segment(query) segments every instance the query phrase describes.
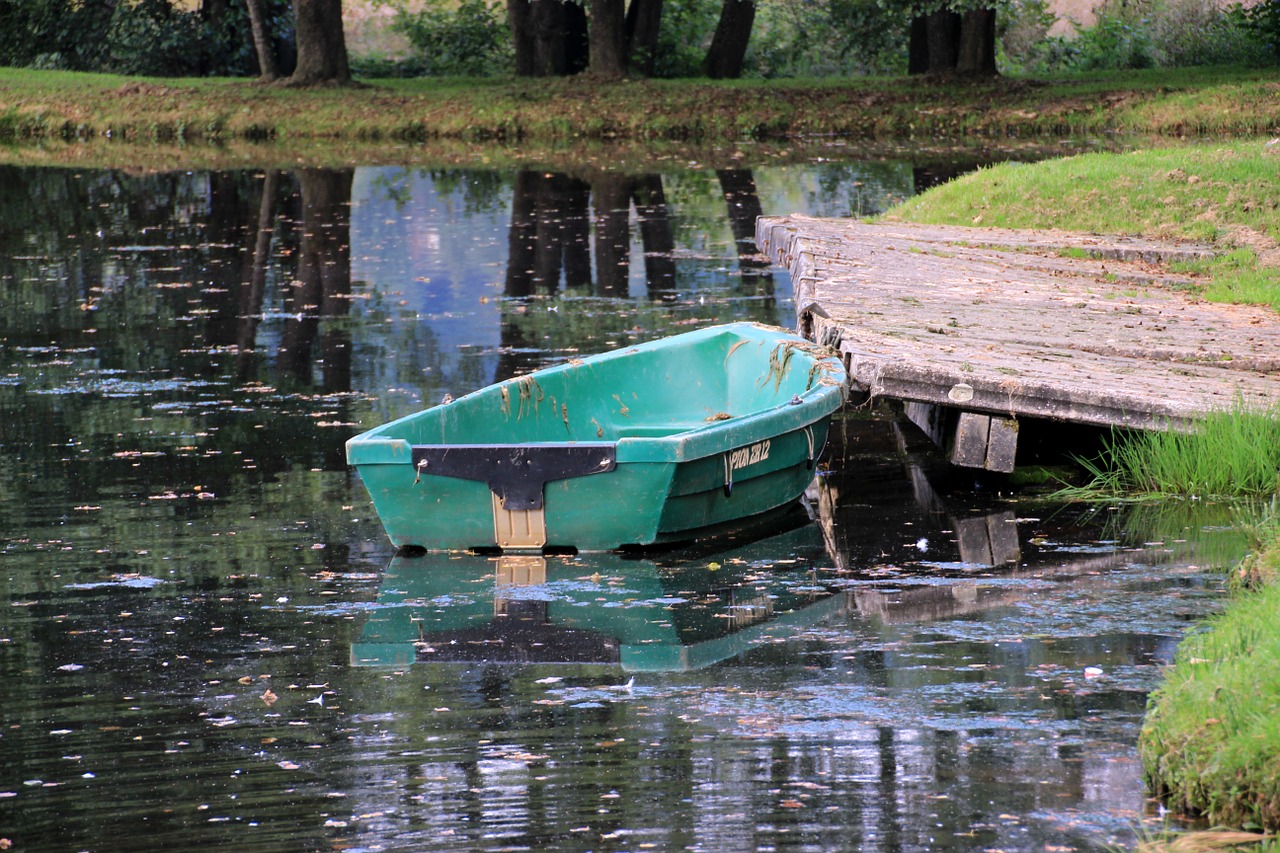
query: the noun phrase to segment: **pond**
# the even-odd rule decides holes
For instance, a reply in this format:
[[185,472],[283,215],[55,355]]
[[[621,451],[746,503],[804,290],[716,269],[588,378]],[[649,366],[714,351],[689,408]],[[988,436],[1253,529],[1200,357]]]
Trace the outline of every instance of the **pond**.
[[931,179],[907,160],[709,170],[691,162],[655,174],[378,168],[163,172],[0,167],[0,837],[15,850],[652,850],[1107,850],[1157,821],[1133,749],[1147,694],[1188,626],[1220,605],[1223,566],[1246,548],[1212,506],[1078,507],[949,470],[910,425],[881,410],[842,414],[807,501],[735,537],[638,555],[580,554],[540,558],[394,553],[342,448],[359,430],[548,363],[736,318],[792,326],[788,276],[754,252],[751,224],[758,213],[874,214]]

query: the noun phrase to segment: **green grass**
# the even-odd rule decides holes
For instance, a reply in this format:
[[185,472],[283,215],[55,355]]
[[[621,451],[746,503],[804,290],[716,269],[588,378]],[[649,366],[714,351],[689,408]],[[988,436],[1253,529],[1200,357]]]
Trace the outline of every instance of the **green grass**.
[[704,80],[633,80],[607,84],[584,78],[552,79],[429,78],[366,80],[364,88],[295,89],[243,79],[141,78],[0,68],[0,113],[14,113],[0,130],[2,137],[38,139],[111,134],[114,139],[144,141],[182,129],[183,139],[354,139],[375,141],[448,138],[478,141],[494,140],[671,139],[762,140],[833,134],[868,139],[1057,138],[1064,135],[1145,134],[1179,137],[1189,132],[1234,135],[1265,134],[1280,126],[1280,105],[1274,78],[1262,70],[1210,69],[1077,75],[1045,80],[1012,79],[940,82],[913,78],[712,81]]
[[1153,431],[1114,434],[1105,441],[1101,457],[1079,460],[1093,480],[1084,489],[1085,493],[1169,495],[1202,498],[1227,498],[1275,495],[1280,488],[1280,409],[1275,407],[1267,411],[1246,411],[1241,408],[1208,414],[1190,431]]
[[886,219],[935,224],[965,224],[1013,228],[1051,228],[1211,243],[1222,251],[1213,260],[1177,265],[1176,269],[1200,277],[1199,294],[1211,301],[1270,306],[1280,311],[1280,145],[1256,139],[1114,153],[1091,153],[1030,164],[1006,163],[969,174],[907,201],[886,214]]
[[973,224],[1015,228],[1048,228],[1213,241],[1239,226],[1280,237],[1280,147],[1260,139],[1127,152],[1086,154],[1031,164],[1005,163],[971,173],[911,199],[889,213],[888,218],[925,223]]
[[[1280,713],[1280,630],[1276,630],[1280,606],[1280,584],[1271,583],[1253,591],[1243,592],[1226,610],[1183,641],[1161,687],[1151,697],[1139,744],[1146,775],[1153,788],[1176,809],[1205,817],[1215,824],[1273,831],[1280,829]],[[1267,520],[1260,524],[1268,543],[1256,557],[1273,577],[1280,569],[1280,519],[1274,502]]]

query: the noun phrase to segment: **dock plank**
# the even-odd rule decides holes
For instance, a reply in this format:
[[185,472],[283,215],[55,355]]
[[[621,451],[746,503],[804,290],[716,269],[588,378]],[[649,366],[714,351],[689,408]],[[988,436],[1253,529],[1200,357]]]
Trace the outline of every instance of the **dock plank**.
[[926,226],[790,216],[761,218],[757,224],[757,246],[791,273],[801,328],[815,340],[838,347],[846,356],[855,392],[1014,418],[1039,417],[1097,425],[1155,429],[1184,425],[1206,412],[1239,404],[1263,409],[1280,404],[1280,316],[1270,309],[1205,303],[1188,295],[1189,278],[1169,270],[1170,261],[1211,257],[1213,246],[1067,232]]

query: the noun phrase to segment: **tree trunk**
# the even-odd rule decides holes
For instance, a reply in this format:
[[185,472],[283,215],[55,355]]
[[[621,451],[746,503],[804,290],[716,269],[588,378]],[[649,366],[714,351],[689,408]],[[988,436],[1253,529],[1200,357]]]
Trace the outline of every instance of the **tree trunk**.
[[573,67],[579,60],[581,49],[576,42],[581,38],[579,18],[585,23],[585,15],[577,4],[560,0],[532,0],[530,26],[533,44],[533,76],[563,76],[581,69]]
[[515,58],[515,74],[520,77],[563,76],[578,73],[588,67],[590,51],[587,16],[582,5],[572,0],[507,0],[508,23],[512,33]]
[[626,71],[625,48],[625,11],[624,0],[590,0],[589,40],[589,71],[593,77],[609,80],[618,79],[624,76]]
[[536,75],[536,42],[533,29],[534,25],[534,12],[531,0],[508,0],[507,7],[508,24],[513,38],[515,73],[517,77],[531,77]]
[[560,49],[562,56],[562,74],[576,74],[586,70],[589,66],[590,57],[589,36],[589,25],[585,4],[572,0],[542,0],[542,2],[559,2],[564,7],[563,18],[563,33]]
[[912,19],[909,45],[908,70],[910,74],[925,74],[975,76],[993,76],[997,74],[996,59],[996,13],[994,8],[973,9],[962,14],[945,9]]
[[956,68],[956,74],[967,76],[995,76],[997,73],[995,45],[996,41],[996,10],[992,8],[972,9],[964,13],[960,30]]
[[957,62],[958,46],[961,24],[961,15],[946,9],[930,13],[927,17],[927,74],[946,74],[955,70]]
[[280,76],[272,41],[261,0],[245,0],[251,26],[252,42],[259,69],[259,79],[264,82],[272,82]]
[[290,85],[349,84],[351,80],[341,14],[341,0],[294,0],[297,52],[297,66],[288,81]]
[[653,76],[655,70],[661,19],[664,0],[631,0],[628,7],[625,25],[626,41],[626,53],[630,69],[647,77]]
[[754,0],[723,0],[720,18],[702,67],[704,76],[714,79],[735,79],[741,76],[753,24],[756,8]]
[[913,75],[922,75],[928,73],[928,17],[924,15],[918,15],[911,19],[908,53],[908,74]]

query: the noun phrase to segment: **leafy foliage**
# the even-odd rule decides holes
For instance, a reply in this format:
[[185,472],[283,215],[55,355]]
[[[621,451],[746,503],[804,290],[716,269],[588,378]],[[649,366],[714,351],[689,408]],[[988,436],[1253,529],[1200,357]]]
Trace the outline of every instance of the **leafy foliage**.
[[106,45],[101,37],[85,38],[86,33],[100,34],[106,30],[112,18],[114,4],[107,0],[89,0],[75,5],[65,0],[0,0],[0,48],[0,65],[49,69],[63,68],[77,70],[99,68],[106,57]]
[[116,6],[106,33],[108,49],[108,65],[112,71],[129,74],[193,76],[199,74],[207,63],[210,35],[196,14],[176,10],[165,0],[141,0],[135,4],[121,3]]
[[419,11],[413,11],[402,3],[391,3],[398,11],[392,28],[408,39],[417,54],[409,63],[423,74],[435,76],[497,76],[511,73],[514,61],[511,35],[501,0],[428,0]]
[[[665,78],[695,77],[701,74],[701,65],[709,41],[718,19],[720,3],[715,0],[688,0],[681,3],[665,3],[664,7],[655,65],[655,76]],[[753,45],[759,43],[758,34],[752,38]],[[751,61],[750,47],[747,62]]]
[[752,48],[748,57],[748,72],[755,77],[831,77],[905,72],[910,16],[901,8],[887,8],[874,0],[829,0],[822,2],[807,0],[772,0],[762,4],[757,19]]
[[1234,6],[1228,13],[1250,31],[1258,41],[1260,47],[1267,55],[1271,63],[1280,64],[1280,0],[1266,0],[1246,10],[1243,6]]
[[[241,76],[254,74],[256,68],[248,37],[248,17],[243,2],[232,2],[224,16],[214,18],[164,0],[0,0],[0,65],[56,70],[94,71],[161,76]],[[267,0],[268,20],[278,41],[290,40],[293,21],[288,0]]]
[[1004,66],[1011,65],[1020,70],[1048,38],[1051,27],[1057,22],[1057,17],[1049,8],[1047,0],[1011,0],[998,18],[999,42]]
[[1050,35],[1046,26],[1040,39],[1028,39],[1025,34],[1043,20],[1043,4],[1038,0],[1020,0],[1010,7],[1010,21],[1006,23],[1005,57],[1011,67],[1033,73],[1042,73],[1237,64],[1262,64],[1280,59],[1275,47],[1280,43],[1280,10],[1280,3],[1273,0],[1248,10],[1238,5],[1223,10],[1214,0],[1107,0],[1096,9],[1097,23],[1069,35]]

